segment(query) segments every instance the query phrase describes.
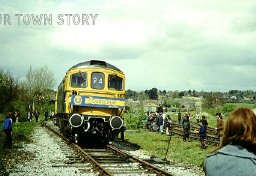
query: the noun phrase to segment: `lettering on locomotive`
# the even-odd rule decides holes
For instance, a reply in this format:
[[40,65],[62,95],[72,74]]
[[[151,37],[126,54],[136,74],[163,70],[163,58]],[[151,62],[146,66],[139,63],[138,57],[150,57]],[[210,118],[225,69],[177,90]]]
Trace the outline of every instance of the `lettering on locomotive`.
[[94,97],[84,96],[70,95],[70,103],[68,104],[72,105],[87,106],[92,106],[97,105],[97,107],[99,106],[113,108],[113,107],[118,108],[124,108],[125,104],[125,100],[122,98],[110,98]]

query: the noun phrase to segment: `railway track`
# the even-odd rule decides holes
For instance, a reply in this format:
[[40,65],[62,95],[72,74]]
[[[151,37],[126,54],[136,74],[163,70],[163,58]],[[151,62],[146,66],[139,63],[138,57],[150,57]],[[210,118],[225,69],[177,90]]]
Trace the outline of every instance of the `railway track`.
[[[207,130],[207,134],[206,143],[211,145],[218,146],[219,144],[219,139],[217,135],[216,134],[216,130],[214,128],[208,127]],[[196,123],[192,122],[191,121],[190,132],[189,139],[194,140],[195,140],[199,141],[200,139],[198,133],[198,131],[200,127],[200,125]],[[179,124],[175,123],[174,122],[172,129],[171,127],[170,134],[173,135],[177,135],[182,137],[183,135],[183,130],[181,126]]]
[[[103,148],[84,148],[75,144],[70,142],[67,138],[60,134],[54,125],[50,125],[48,123],[44,126],[55,134],[62,138],[62,140],[66,142],[75,152],[77,154],[73,155],[73,154],[69,156],[68,164],[60,165],[53,165],[53,167],[65,167],[70,166],[75,164],[79,167],[81,166],[85,173],[92,169],[96,175],[131,175],[129,176],[136,175],[146,175],[153,176],[157,175],[166,176],[170,176],[174,174],[167,172],[147,162],[137,158],[127,153],[126,153],[111,145],[107,145],[107,147]],[[86,163],[86,167],[82,165]],[[74,152],[69,152],[72,153]]]

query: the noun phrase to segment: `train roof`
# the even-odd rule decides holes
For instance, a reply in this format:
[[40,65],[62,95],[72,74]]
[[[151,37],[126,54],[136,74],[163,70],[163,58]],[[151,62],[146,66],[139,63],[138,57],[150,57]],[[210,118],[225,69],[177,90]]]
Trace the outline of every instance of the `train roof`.
[[71,67],[69,70],[75,68],[79,68],[92,67],[103,68],[107,68],[119,71],[119,72],[123,73],[120,69],[104,61],[96,60],[89,60],[91,61],[87,61],[79,63]]

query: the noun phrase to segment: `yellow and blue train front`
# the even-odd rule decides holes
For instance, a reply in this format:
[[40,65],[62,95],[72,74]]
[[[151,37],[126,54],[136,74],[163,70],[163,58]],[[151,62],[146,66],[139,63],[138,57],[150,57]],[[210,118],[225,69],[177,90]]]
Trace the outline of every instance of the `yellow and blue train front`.
[[[83,125],[84,124],[86,124],[88,129],[88,123],[87,123],[90,119],[91,118],[100,118],[104,120],[104,122],[109,122],[110,125],[112,129],[120,129],[124,124],[123,125],[123,120],[119,114],[122,114],[125,106],[125,102],[124,98],[113,98],[105,97],[93,96],[77,95],[73,95],[73,94],[69,96],[69,105],[73,107],[75,109],[73,114],[70,118],[69,122],[72,127],[79,127]],[[112,113],[115,112],[117,113]]]

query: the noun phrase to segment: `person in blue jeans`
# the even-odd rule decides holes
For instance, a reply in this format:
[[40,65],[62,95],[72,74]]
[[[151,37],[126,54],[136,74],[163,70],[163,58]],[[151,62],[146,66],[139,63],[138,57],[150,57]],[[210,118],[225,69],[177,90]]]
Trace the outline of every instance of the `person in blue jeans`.
[[4,143],[4,146],[2,147],[6,148],[10,148],[8,149],[12,148],[12,120],[10,114],[11,113],[7,113],[6,117],[3,124],[3,132],[5,132],[6,136]]

